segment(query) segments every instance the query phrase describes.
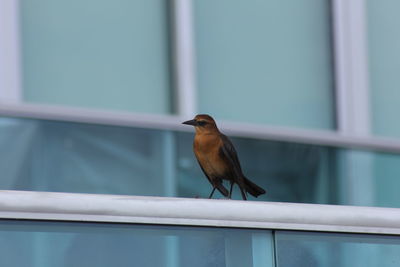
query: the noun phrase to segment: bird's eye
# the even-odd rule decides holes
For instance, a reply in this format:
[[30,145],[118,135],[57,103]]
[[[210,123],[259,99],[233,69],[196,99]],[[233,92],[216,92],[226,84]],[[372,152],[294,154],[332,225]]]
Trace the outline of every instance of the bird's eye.
[[198,125],[200,126],[204,126],[206,123],[206,121],[198,121]]

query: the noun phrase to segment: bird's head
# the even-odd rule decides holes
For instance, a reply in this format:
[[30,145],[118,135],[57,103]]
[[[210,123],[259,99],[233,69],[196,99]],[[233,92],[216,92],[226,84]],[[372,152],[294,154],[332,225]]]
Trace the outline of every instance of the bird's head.
[[219,132],[215,122],[213,118],[211,116],[204,114],[198,114],[200,115],[196,115],[194,119],[183,122],[183,124],[195,126],[196,133],[202,134],[200,133],[208,133]]

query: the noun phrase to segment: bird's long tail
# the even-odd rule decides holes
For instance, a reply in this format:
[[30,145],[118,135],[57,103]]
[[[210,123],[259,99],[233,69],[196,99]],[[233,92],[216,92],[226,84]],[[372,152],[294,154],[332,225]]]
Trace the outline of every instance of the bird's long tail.
[[246,191],[252,195],[252,196],[257,197],[260,195],[265,194],[266,192],[264,189],[252,182],[248,179],[245,176],[244,178],[244,182]]

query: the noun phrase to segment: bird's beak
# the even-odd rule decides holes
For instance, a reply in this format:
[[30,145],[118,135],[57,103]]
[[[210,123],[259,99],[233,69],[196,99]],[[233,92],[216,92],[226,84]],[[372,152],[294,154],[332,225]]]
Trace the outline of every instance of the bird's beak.
[[194,120],[189,120],[182,123],[183,124],[189,125],[196,126],[197,124],[196,120],[192,119]]

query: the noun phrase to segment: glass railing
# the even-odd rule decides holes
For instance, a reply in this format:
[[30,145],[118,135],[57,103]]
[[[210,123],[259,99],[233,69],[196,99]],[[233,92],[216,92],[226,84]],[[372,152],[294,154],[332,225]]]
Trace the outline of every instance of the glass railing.
[[360,266],[373,267],[377,266],[394,267],[400,265],[400,227],[398,223],[400,216],[398,209],[345,206],[294,204],[286,203],[167,198],[141,197],[107,195],[8,191],[0,191],[0,266],[36,267],[65,266],[156,266],[175,267],[184,266],[204,267],[208,266],[229,267],[301,267]]
[[[400,265],[400,237],[352,234],[298,232],[280,231],[191,227],[111,224],[97,223],[73,223],[26,221],[0,221],[0,262],[2,266],[17,267],[83,266],[159,266],[174,267],[183,266],[204,267],[208,266],[225,267],[252,267],[293,267],[325,267],[336,266],[349,267],[358,266],[373,267],[377,266],[396,267]],[[277,261],[275,265],[275,252]]]
[[400,237],[396,236],[369,235],[357,234],[323,233],[302,232],[288,231],[277,231],[275,233],[277,260],[277,266],[282,267],[296,266],[299,267],[328,267],[332,266],[351,267],[357,266],[370,267],[380,266],[393,267],[400,265]]
[[69,266],[83,267],[92,266],[100,267],[117,266],[163,266],[167,267],[188,266],[198,267],[215,266],[273,266],[273,247],[271,231],[263,230],[250,230],[168,226],[134,225],[94,223],[75,223],[24,221],[0,221],[0,230],[1,266],[36,267]]

